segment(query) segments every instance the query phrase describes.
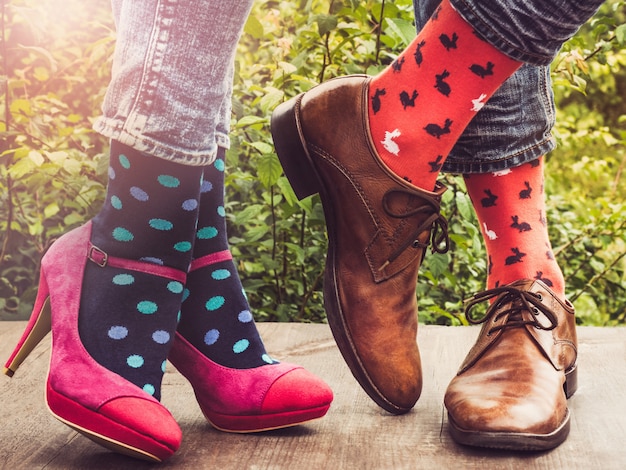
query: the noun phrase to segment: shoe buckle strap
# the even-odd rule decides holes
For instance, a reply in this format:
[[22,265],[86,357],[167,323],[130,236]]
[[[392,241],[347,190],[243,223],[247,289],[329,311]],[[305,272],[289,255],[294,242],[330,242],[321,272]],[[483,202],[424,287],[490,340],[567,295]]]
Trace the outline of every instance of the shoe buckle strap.
[[134,271],[157,276],[185,283],[187,275],[185,272],[169,267],[146,262],[115,257],[109,255],[103,250],[94,245],[90,241],[87,258],[101,268],[108,267],[106,266]]
[[224,250],[218,252],[212,253],[196,259],[192,260],[190,268],[190,272],[192,272],[202,268],[208,266],[221,262],[225,261],[229,261],[233,259],[232,254],[229,250]]
[[88,259],[96,264],[100,267],[105,267],[108,262],[108,254],[99,248],[94,245],[93,246],[90,242],[88,254]]

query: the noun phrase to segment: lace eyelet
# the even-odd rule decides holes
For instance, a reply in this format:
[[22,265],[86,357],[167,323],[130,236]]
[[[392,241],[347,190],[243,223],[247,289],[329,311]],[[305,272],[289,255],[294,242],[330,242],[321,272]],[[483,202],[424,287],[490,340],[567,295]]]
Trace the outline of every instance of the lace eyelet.
[[421,242],[420,244],[419,240],[414,240],[412,244],[412,247],[415,248],[419,248],[421,246]]

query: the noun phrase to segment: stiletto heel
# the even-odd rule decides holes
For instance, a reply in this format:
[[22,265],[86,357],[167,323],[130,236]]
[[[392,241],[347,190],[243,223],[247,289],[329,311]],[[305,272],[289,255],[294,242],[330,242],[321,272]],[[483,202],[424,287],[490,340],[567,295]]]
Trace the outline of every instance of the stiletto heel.
[[[52,330],[52,351],[46,387],[46,401],[50,412],[58,419],[98,443],[114,451],[145,460],[159,462],[171,456],[180,445],[183,434],[168,410],[153,397],[119,375],[107,369],[94,360],[82,344],[78,330],[81,288],[86,262],[95,262],[104,267],[108,264],[129,269],[139,270],[145,265],[144,273],[157,269],[144,263],[108,257],[90,244],[91,222],[63,236],[53,244],[42,260],[40,287],[32,316],[21,339],[6,365],[7,374],[10,376],[48,331]],[[165,277],[172,276],[172,270],[168,270]],[[160,271],[154,275],[164,275]]]
[[51,330],[51,318],[48,287],[46,283],[44,274],[41,271],[38,292],[31,317],[21,338],[13,352],[7,361],[3,371],[5,375],[12,377],[22,363],[29,355],[32,351]]
[[[223,431],[239,433],[256,432],[292,426],[325,416],[333,399],[332,391],[325,382],[299,366],[287,363],[276,363],[248,369],[239,369],[223,366],[211,360],[189,342],[181,333],[177,332],[168,359],[180,373],[188,379],[192,386],[203,414],[214,427]],[[223,251],[198,258],[192,262],[190,273],[219,262],[233,259],[229,251]]]
[[319,185],[314,168],[310,161],[306,145],[299,123],[299,116],[300,104],[303,93],[276,107],[271,116],[271,131],[276,151],[285,173],[291,184],[296,195],[300,200],[319,191]]

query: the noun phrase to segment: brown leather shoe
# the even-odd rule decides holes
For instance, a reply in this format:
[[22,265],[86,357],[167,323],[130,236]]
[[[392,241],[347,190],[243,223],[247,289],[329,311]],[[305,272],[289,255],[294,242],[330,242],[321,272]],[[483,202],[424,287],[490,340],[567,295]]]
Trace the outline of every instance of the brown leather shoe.
[[[569,432],[570,415],[566,401],[577,389],[577,344],[574,309],[569,301],[561,302],[543,282],[536,280],[521,280],[508,285],[476,294],[467,305],[466,316],[471,323],[483,323],[478,339],[466,358],[457,375],[448,386],[444,401],[448,412],[450,433],[455,441],[467,445],[516,450],[546,450],[557,446],[565,440]],[[495,299],[483,319],[475,320],[471,312],[477,303]]]
[[395,175],[384,165],[374,149],[367,120],[367,89],[369,78],[364,76],[350,76],[329,81],[277,107],[272,116],[272,130],[275,146],[286,174],[299,199],[319,191],[324,209],[329,239],[324,282],[324,301],[329,323],[338,346],[353,374],[363,388],[378,405],[394,414],[406,413],[414,406],[421,392],[422,382],[420,357],[416,341],[417,327],[416,283],[418,270],[428,245],[432,242],[434,250],[444,252],[448,245],[446,220],[439,214],[441,197],[446,188],[439,184],[434,192],[420,190]]

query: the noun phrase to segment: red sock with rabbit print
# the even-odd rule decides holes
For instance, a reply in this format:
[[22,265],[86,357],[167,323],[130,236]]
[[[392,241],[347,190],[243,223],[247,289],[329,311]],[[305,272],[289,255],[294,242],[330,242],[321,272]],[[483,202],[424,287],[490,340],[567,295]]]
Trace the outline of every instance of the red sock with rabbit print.
[[486,247],[488,258],[488,270],[487,289],[502,286],[521,279],[540,279],[564,300],[564,282],[563,275],[553,255],[547,228],[543,172],[543,158],[511,169],[493,173],[465,175],[465,182],[480,224]]
[[508,57],[479,37],[470,25],[444,0],[424,28],[408,47],[388,68],[372,79],[369,85],[369,118],[371,135],[377,151],[385,164],[397,175],[423,189],[432,190],[442,165],[457,140],[473,117],[503,82],[519,67],[520,63]]

